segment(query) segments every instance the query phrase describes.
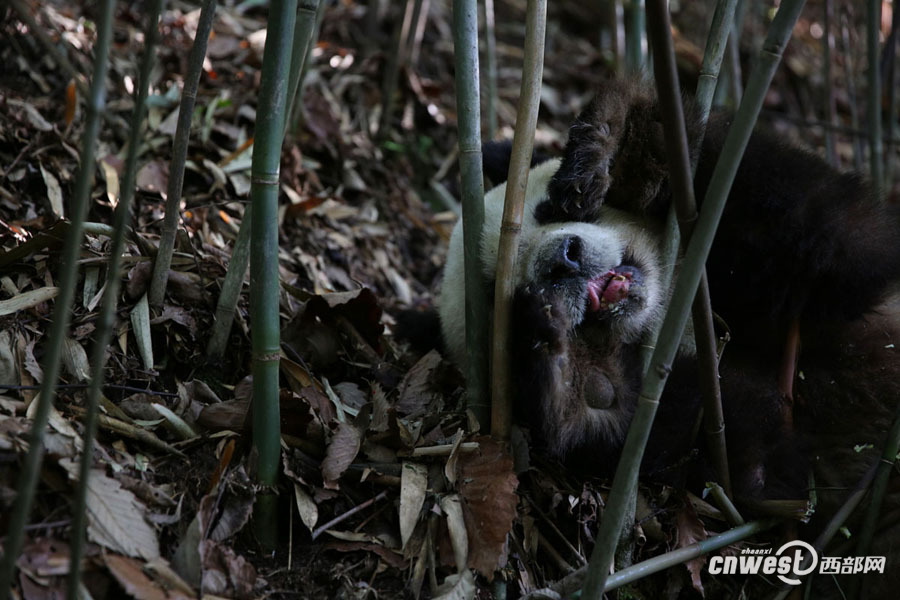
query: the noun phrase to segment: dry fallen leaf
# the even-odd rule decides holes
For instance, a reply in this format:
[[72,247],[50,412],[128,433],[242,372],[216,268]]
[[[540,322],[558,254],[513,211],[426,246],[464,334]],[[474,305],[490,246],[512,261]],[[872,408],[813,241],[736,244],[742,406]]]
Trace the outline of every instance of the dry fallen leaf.
[[[689,503],[685,503],[682,509],[678,511],[676,520],[677,534],[677,548],[682,548],[704,540],[708,538],[708,533],[694,510]],[[702,569],[706,562],[706,556],[701,556],[684,563],[691,576],[692,586],[701,596],[705,595],[701,577]]]
[[404,462],[401,467],[401,483],[399,512],[402,547],[405,548],[416,526],[425,498],[428,480],[426,467],[418,464]]
[[351,423],[341,422],[332,436],[327,448],[325,457],[321,466],[325,487],[331,489],[337,489],[340,476],[349,466],[358,453],[361,443],[361,431]]
[[511,529],[516,513],[518,498],[515,492],[518,482],[513,470],[513,460],[500,444],[488,436],[479,436],[473,440],[479,443],[479,451],[464,454],[460,459],[459,491],[462,498],[469,544],[468,566],[491,580],[496,569],[505,565],[507,554],[507,535]]

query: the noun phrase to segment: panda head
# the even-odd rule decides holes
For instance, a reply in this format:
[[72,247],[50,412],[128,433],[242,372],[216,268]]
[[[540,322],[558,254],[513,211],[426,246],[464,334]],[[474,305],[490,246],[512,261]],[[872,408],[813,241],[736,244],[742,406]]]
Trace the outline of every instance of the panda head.
[[[660,318],[660,308],[663,300],[660,279],[658,224],[649,223],[645,217],[608,206],[601,207],[591,222],[563,222],[539,223],[535,212],[548,196],[548,186],[561,165],[558,160],[550,160],[533,168],[529,173],[522,227],[520,234],[515,285],[516,290],[527,287],[551,299],[563,308],[561,318],[571,337],[597,351],[618,345],[637,342],[642,334]],[[452,233],[439,301],[439,310],[445,346],[453,360],[462,366],[466,355],[465,346],[463,233],[461,220]],[[504,182],[485,195],[485,215],[480,248],[484,280],[492,296],[506,186]],[[511,326],[515,329],[526,324],[514,322]]]

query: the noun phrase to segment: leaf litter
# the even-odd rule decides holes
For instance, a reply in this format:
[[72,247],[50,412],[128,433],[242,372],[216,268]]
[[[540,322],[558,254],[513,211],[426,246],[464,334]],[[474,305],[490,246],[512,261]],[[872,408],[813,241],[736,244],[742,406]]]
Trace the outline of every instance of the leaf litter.
[[[110,347],[89,498],[88,552],[83,583],[96,598],[118,590],[133,598],[252,597],[288,593],[292,597],[485,597],[492,579],[506,581],[514,597],[542,587],[586,563],[606,497],[606,482],[580,478],[528,451],[527,438],[517,429],[512,451],[491,440],[462,406],[463,377],[438,351],[416,350],[392,334],[399,310],[435,306],[434,290],[457,208],[446,203],[457,194],[455,105],[449,2],[430,2],[400,75],[388,132],[376,134],[394,26],[402,20],[403,3],[389,3],[383,15],[354,0],[328,5],[306,73],[299,116],[283,152],[279,214],[282,335],[282,483],[279,487],[282,538],[274,556],[260,554],[250,518],[256,494],[249,455],[250,357],[247,285],[238,304],[226,354],[218,361],[204,356],[218,292],[248,200],[255,107],[265,30],[265,11],[248,2],[218,7],[193,122],[179,232],[165,306],[156,313],[146,307],[145,293],[159,236],[181,82],[199,13],[189,2],[170,1],[160,21],[162,40],[152,77],[147,129],[139,154],[134,217],[124,256],[125,273],[114,342]],[[85,114],[77,85],[91,69],[95,9],[90,3],[49,0],[30,10],[70,64],[62,65],[11,11],[0,27],[0,128],[0,512],[6,515],[14,497],[19,459],[27,449],[28,411],[34,404],[57,285],[59,248],[65,235]],[[73,493],[90,346],[109,255],[109,223],[118,195],[143,28],[141,3],[118,3],[105,125],[102,129],[88,224],[79,262],[82,283],[65,352],[67,365],[46,441],[48,453],[17,582],[24,599],[63,592],[68,564],[69,499]],[[551,31],[537,144],[558,153],[570,120],[608,68],[609,54],[596,49],[595,15],[576,2],[550,6]],[[703,501],[658,485],[641,489],[636,518],[636,559],[691,543],[725,527],[720,513]],[[501,134],[510,138],[518,92],[525,2],[497,2]],[[699,66],[702,19],[685,6],[676,17],[676,43],[688,87]],[[659,578],[645,590],[709,589],[697,562]],[[788,66],[799,73],[811,59],[805,45],[789,50]]]

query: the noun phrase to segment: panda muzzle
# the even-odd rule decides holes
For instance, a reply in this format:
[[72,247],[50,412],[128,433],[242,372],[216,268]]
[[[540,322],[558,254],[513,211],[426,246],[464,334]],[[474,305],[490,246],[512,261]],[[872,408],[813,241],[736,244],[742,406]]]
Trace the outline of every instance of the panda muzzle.
[[589,279],[586,285],[588,297],[588,309],[592,312],[604,311],[613,309],[628,298],[630,287],[635,284],[638,276],[637,270],[630,266],[620,265],[595,278]]

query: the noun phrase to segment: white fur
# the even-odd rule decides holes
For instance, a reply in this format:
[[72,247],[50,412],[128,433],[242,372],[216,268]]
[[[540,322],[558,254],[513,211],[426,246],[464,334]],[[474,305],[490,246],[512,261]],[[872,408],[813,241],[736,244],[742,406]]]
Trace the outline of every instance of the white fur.
[[[648,231],[645,223],[639,219],[616,209],[605,207],[596,223],[554,223],[541,226],[534,218],[535,207],[546,198],[548,183],[559,167],[559,160],[551,160],[533,168],[529,174],[522,227],[519,237],[519,254],[517,264],[517,286],[536,279],[535,267],[542,252],[550,252],[564,236],[577,235],[589,244],[593,256],[608,269],[619,266],[627,250],[643,266],[645,309],[623,321],[618,332],[627,342],[638,338],[653,320],[658,319],[663,292],[659,287],[658,236]],[[463,227],[460,219],[451,236],[439,303],[439,311],[444,342],[451,358],[461,366],[465,361],[465,305],[463,242]],[[485,195],[485,217],[481,242],[482,265],[485,279],[492,286],[494,281],[506,184],[501,184]],[[583,317],[584,303],[575,302],[570,308],[573,325],[577,325]]]

